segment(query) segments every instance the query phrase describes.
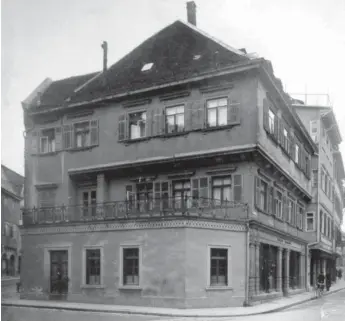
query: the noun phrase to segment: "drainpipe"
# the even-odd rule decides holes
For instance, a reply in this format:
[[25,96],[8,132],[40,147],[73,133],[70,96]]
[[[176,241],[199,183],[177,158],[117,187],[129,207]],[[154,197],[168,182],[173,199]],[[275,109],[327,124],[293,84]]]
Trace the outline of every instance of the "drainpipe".
[[249,219],[249,206],[247,203],[247,210],[246,229],[246,259],[245,278],[245,299],[244,306],[249,306],[249,285],[250,257],[250,245],[249,247],[250,239]]

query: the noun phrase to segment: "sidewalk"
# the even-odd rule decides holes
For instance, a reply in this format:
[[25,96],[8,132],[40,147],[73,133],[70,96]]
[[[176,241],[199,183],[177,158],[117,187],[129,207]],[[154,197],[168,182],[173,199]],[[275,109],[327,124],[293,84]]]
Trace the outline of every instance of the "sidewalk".
[[[248,307],[211,308],[199,309],[176,309],[151,307],[129,306],[95,304],[75,303],[71,302],[49,301],[22,300],[16,299],[2,299],[2,306],[28,307],[64,310],[115,313],[141,315],[178,317],[224,317],[247,316],[275,312],[312,300],[314,297],[314,291],[311,292],[307,292],[289,297],[254,306]],[[345,289],[345,281],[341,280],[334,284],[329,292],[325,292],[325,296],[339,291]]]

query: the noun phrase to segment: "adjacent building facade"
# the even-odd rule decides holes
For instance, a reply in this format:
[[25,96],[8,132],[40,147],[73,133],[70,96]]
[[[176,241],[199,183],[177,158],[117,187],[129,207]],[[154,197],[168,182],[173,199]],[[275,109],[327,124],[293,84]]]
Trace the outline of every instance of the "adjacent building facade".
[[341,154],[339,150],[339,145],[342,141],[338,124],[327,95],[308,95],[302,100],[294,100],[293,105],[304,124],[315,142],[318,146],[318,152],[313,159],[312,176],[313,200],[308,206],[307,211],[307,219],[312,218],[315,223],[310,231],[316,231],[317,237],[315,244],[310,244],[310,284],[315,285],[316,277],[321,272],[332,274],[332,280],[336,281],[336,264],[342,253],[341,246],[342,237],[341,228],[343,222],[344,194],[343,180],[345,179],[344,165]]
[[189,23],[176,21],[145,41],[125,57],[109,68],[105,64],[102,72],[55,81],[46,80],[23,104],[26,130],[25,151],[25,210],[23,216],[23,298],[48,298],[59,292],[56,285],[62,281],[67,300],[85,302],[178,307],[202,307],[237,306],[305,291],[308,286],[308,244],[318,241],[317,216],[310,221],[307,210],[313,200],[312,163],[318,149],[274,74],[270,62],[230,47],[205,34],[195,26],[195,7],[189,2]]
[[21,208],[23,197],[24,178],[20,175],[3,165],[2,164],[1,169],[2,178],[1,176],[1,229],[2,233],[1,250],[1,273],[2,277],[12,277],[16,276],[20,273],[21,251],[21,240],[19,226],[22,222],[21,218],[22,214]]

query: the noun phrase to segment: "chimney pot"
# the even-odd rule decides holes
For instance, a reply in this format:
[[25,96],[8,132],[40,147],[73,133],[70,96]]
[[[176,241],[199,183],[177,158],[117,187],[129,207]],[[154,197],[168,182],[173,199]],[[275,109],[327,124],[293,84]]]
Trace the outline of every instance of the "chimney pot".
[[106,41],[103,41],[102,45],[101,46],[103,50],[103,71],[104,73],[107,69],[107,59],[108,45]]
[[193,24],[195,27],[196,25],[196,5],[194,1],[188,1],[187,4],[187,19],[188,23]]

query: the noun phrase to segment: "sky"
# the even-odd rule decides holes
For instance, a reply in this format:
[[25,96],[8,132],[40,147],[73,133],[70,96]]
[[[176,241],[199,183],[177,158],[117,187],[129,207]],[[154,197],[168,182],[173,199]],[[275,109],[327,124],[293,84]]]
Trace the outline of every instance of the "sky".
[[[2,137],[1,141],[2,163],[24,175],[23,148],[23,121],[21,103],[47,76],[55,80],[67,77],[102,70],[102,50],[100,45],[105,39],[108,43],[108,65],[114,63],[151,35],[177,19],[186,20],[186,0],[2,0],[1,13],[1,117]],[[286,91],[292,93],[316,93],[329,94],[342,134],[345,140],[345,84],[343,76],[345,72],[345,0],[197,0],[197,27],[235,48],[246,48],[248,52],[254,52],[272,62],[275,73],[282,81]],[[345,161],[345,143],[341,144],[341,151]]]

